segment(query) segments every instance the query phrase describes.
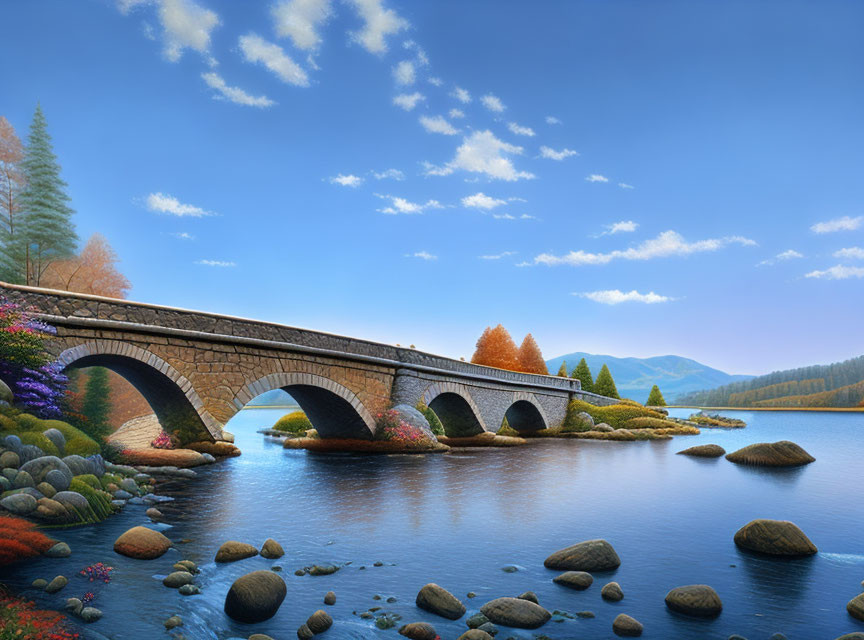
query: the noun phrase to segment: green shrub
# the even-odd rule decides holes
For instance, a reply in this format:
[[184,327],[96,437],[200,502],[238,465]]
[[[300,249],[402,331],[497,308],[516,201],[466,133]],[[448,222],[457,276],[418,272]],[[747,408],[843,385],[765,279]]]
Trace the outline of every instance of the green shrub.
[[596,424],[606,423],[615,428],[622,428],[627,420],[640,417],[648,417],[660,419],[666,418],[661,414],[643,407],[636,403],[618,404],[601,407],[579,400],[575,399],[570,401],[567,410],[568,414],[573,414],[583,411],[591,415]]
[[22,413],[17,415],[14,419],[19,431],[40,431],[45,430],[40,428],[43,421],[33,415],[25,413]]
[[632,418],[624,422],[624,428],[629,429],[644,429],[648,428],[655,429],[673,429],[679,427],[678,423],[668,420],[645,416],[643,417]]
[[418,411],[423,414],[427,421],[433,434],[437,436],[445,436],[445,431],[440,420],[435,412],[421,401],[418,403],[416,407]]
[[78,455],[86,457],[100,453],[101,449],[97,443],[86,435],[82,434],[67,440],[65,447],[65,455]]
[[514,437],[518,437],[520,436],[519,432],[511,427],[510,426],[506,416],[505,416],[499,429],[497,432],[497,435]]
[[585,432],[593,429],[592,425],[579,418],[578,413],[587,412],[594,417],[591,413],[585,410],[582,406],[588,403],[573,400],[568,404],[564,420],[561,425],[560,431],[564,433]]
[[92,512],[91,514],[87,514],[93,519],[88,521],[99,521],[103,520],[114,513],[113,505],[111,503],[111,495],[106,492],[96,489],[76,477],[71,481],[69,490],[79,493],[86,498]]
[[312,424],[303,411],[295,411],[282,417],[274,424],[273,429],[286,432],[302,435],[308,430],[313,428]]
[[60,453],[54,443],[40,432],[24,431],[17,434],[20,438],[23,444],[34,445],[40,448],[46,455],[53,456],[60,456]]
[[95,475],[89,474],[85,474],[81,475],[75,476],[73,479],[76,479],[87,484],[93,488],[98,490],[102,490],[102,486],[99,480]]
[[38,446],[48,455],[60,456],[58,449],[48,438],[43,435],[43,431],[54,428],[61,432],[66,440],[63,456],[76,454],[85,457],[100,453],[100,445],[81,431],[65,422],[58,420],[43,420],[29,414],[6,411],[0,417],[0,428],[3,436],[11,434],[18,435],[24,444],[32,444]]
[[108,491],[107,486],[112,483],[119,487],[120,486],[121,478],[118,476],[107,472],[99,478],[100,485],[102,490]]

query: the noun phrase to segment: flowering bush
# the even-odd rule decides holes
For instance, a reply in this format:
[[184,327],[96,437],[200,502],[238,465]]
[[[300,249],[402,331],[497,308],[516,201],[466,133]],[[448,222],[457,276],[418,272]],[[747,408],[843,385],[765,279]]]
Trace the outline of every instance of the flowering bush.
[[63,615],[53,612],[37,610],[34,602],[21,599],[14,596],[5,591],[0,591],[0,640],[74,640],[79,638],[79,634],[70,631],[66,625],[66,619]]
[[86,606],[93,602],[97,596],[92,592],[86,592],[81,598],[82,604]]
[[151,442],[151,446],[158,449],[173,449],[174,445],[170,437],[163,431]]
[[9,564],[24,559],[40,555],[52,547],[56,542],[35,529],[35,525],[29,521],[19,518],[9,516],[0,518],[0,565]]
[[67,380],[59,368],[51,364],[44,345],[47,338],[57,334],[54,328],[34,318],[31,311],[0,297],[0,378],[7,382],[15,395],[16,404],[39,417],[53,418],[62,416],[61,407],[65,399],[65,387]]
[[111,579],[110,575],[114,568],[98,562],[93,565],[86,567],[78,573],[82,576],[88,578],[89,582],[93,582],[99,580],[107,584]]
[[414,412],[422,421],[422,415],[415,409],[402,405],[400,409],[394,408],[378,414],[377,419],[378,425],[376,439],[397,443],[407,448],[418,448],[430,446],[435,442],[434,436],[425,429],[418,425],[421,421],[415,420],[418,424],[412,424],[409,418],[413,417],[410,412]]

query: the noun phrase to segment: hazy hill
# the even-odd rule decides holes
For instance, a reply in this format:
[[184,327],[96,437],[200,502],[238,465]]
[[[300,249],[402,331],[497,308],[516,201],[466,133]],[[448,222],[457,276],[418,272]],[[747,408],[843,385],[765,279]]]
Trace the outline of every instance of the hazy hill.
[[671,355],[642,358],[625,358],[576,352],[551,359],[546,362],[550,373],[554,375],[560,367],[562,361],[566,361],[568,369],[571,373],[583,356],[595,378],[604,363],[608,366],[621,396],[644,402],[647,398],[651,387],[655,384],[659,386],[667,402],[672,403],[681,394],[750,379],[753,376],[731,375],[687,358]]

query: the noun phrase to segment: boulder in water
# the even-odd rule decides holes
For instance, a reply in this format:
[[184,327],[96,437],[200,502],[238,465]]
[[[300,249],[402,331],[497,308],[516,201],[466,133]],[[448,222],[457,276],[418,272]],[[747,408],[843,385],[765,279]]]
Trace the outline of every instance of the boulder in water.
[[258,550],[253,546],[249,544],[236,541],[226,541],[219,549],[215,557],[215,561],[220,563],[225,562],[232,562],[258,555]]
[[582,542],[558,551],[549,556],[544,562],[545,568],[567,571],[607,571],[615,569],[620,566],[620,559],[611,544],[601,538]]
[[273,539],[268,538],[264,543],[259,554],[264,558],[269,559],[276,559],[281,557],[284,555],[284,551],[281,545]]
[[332,626],[333,622],[332,617],[326,612],[322,610],[317,610],[306,620],[306,626],[316,635],[325,632]]
[[707,585],[689,585],[675,588],[668,592],[665,598],[665,602],[668,608],[679,613],[696,617],[716,617],[722,612],[722,603],[719,596],[713,588]]
[[678,455],[684,455],[696,457],[713,458],[721,457],[727,453],[724,448],[715,444],[706,444],[704,445],[697,445],[678,452]]
[[864,622],[864,592],[851,600],[847,604],[847,612],[853,617]]
[[517,598],[504,597],[492,600],[481,607],[481,611],[492,623],[505,626],[527,629],[536,629],[548,622],[551,617],[550,613],[541,606],[530,601]]
[[471,629],[467,631],[458,637],[457,640],[493,640],[493,636],[488,633],[484,630],[478,629]]
[[589,573],[582,571],[568,571],[552,579],[554,583],[576,590],[584,590],[591,586],[593,582],[593,577]]
[[789,556],[809,556],[817,553],[818,549],[803,532],[798,526],[791,522],[765,519],[758,519],[750,522],[737,531],[734,537],[734,541],[737,546],[748,550],[770,555]]
[[786,440],[772,443],[758,443],[748,446],[726,455],[726,459],[734,463],[747,465],[777,467],[788,467],[805,465],[815,461],[811,455],[798,445]]
[[115,552],[128,557],[139,559],[154,559],[162,556],[171,547],[171,541],[161,533],[142,526],[138,526],[130,529],[116,539],[114,546]]
[[423,622],[416,622],[404,625],[399,628],[399,634],[412,640],[435,640],[439,637],[435,629],[431,624]]
[[190,572],[184,571],[174,571],[166,576],[163,580],[163,585],[170,588],[178,589],[183,586],[191,584],[195,578]]
[[613,631],[616,635],[624,637],[636,637],[641,636],[643,629],[643,625],[633,618],[625,614],[620,614],[613,620]]
[[256,571],[240,577],[232,584],[225,599],[224,610],[229,617],[240,622],[249,623],[257,623],[271,618],[277,612],[287,593],[286,583],[275,573],[271,571]]
[[601,597],[606,600],[616,602],[623,599],[624,595],[619,583],[615,582],[608,582],[601,590]]
[[420,590],[416,598],[416,606],[427,611],[448,619],[455,620],[461,617],[466,611],[465,606],[451,593],[438,585],[433,583],[429,583]]

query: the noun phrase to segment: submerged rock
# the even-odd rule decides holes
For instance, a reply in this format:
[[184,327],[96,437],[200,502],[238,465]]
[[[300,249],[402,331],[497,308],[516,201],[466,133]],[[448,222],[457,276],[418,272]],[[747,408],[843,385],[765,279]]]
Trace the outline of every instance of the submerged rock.
[[68,544],[64,542],[58,542],[49,549],[43,554],[47,557],[54,558],[63,558],[67,557],[71,555],[71,550]]
[[625,614],[620,614],[614,619],[612,627],[615,634],[624,637],[636,637],[641,636],[643,629],[643,625],[633,618]]
[[333,619],[328,613],[322,610],[318,610],[309,617],[306,622],[306,626],[316,635],[326,631],[333,625]]
[[68,583],[68,579],[61,575],[57,576],[46,585],[44,589],[47,593],[51,594],[56,593],[63,589]]
[[260,551],[260,555],[264,558],[269,559],[274,559],[282,557],[284,555],[284,551],[281,545],[273,539],[268,538],[264,543]]
[[771,555],[792,556],[806,556],[816,554],[818,549],[801,530],[793,522],[764,519],[758,519],[750,522],[737,531],[734,537],[734,541],[737,546],[748,550]]
[[399,634],[412,640],[436,640],[438,635],[435,629],[431,624],[423,622],[416,622],[404,625],[398,630]]
[[103,615],[102,611],[96,608],[92,607],[83,607],[78,616],[86,623],[90,623],[98,621]]
[[527,591],[522,594],[518,596],[518,598],[530,601],[536,604],[539,604],[539,600],[536,594],[532,591]]
[[608,582],[601,590],[601,597],[606,600],[616,602],[623,599],[624,595],[619,583],[615,582]]
[[586,590],[593,582],[593,578],[589,573],[582,571],[568,571],[554,578],[553,577],[553,582],[562,586],[577,590]]
[[847,612],[853,617],[864,622],[864,593],[857,596],[848,602],[847,607]]
[[722,612],[722,603],[719,596],[713,588],[707,585],[689,585],[675,588],[668,592],[665,598],[665,603],[669,609],[686,615],[698,617],[716,617]]
[[434,583],[430,583],[421,588],[416,598],[416,606],[439,616],[453,620],[460,618],[466,611],[465,607],[452,593]]
[[195,578],[190,572],[184,571],[174,571],[166,576],[162,581],[164,586],[171,588],[178,589],[183,586],[191,584]]
[[800,466],[814,462],[815,458],[798,445],[790,441],[780,441],[773,443],[759,443],[748,446],[726,455],[726,459],[737,464],[778,467]]
[[183,619],[178,615],[174,615],[165,620],[163,623],[167,631],[183,625]]
[[215,561],[219,563],[232,562],[258,555],[258,550],[253,546],[249,544],[236,541],[226,541],[218,550],[215,557]]
[[505,626],[528,629],[538,628],[550,620],[551,614],[544,608],[530,601],[517,598],[504,597],[495,599],[481,607],[481,612],[493,623]]
[[225,599],[224,610],[229,617],[240,622],[249,623],[261,622],[270,618],[277,612],[287,593],[286,583],[276,573],[269,571],[256,571],[240,577],[232,584]]
[[138,526],[130,529],[116,539],[114,546],[114,551],[125,556],[138,559],[153,559],[163,556],[171,546],[171,541],[161,533],[142,526]]
[[705,444],[691,447],[678,452],[678,455],[684,455],[698,457],[714,458],[723,456],[727,453],[724,448],[715,444]]
[[558,551],[549,556],[544,562],[545,568],[567,571],[605,571],[612,570],[620,566],[620,559],[611,544],[601,538],[582,542]]
[[493,640],[493,636],[485,631],[478,628],[479,629],[471,629],[467,631],[458,637],[457,640]]
[[328,591],[324,597],[324,604],[333,606],[336,602],[336,594],[332,591]]

